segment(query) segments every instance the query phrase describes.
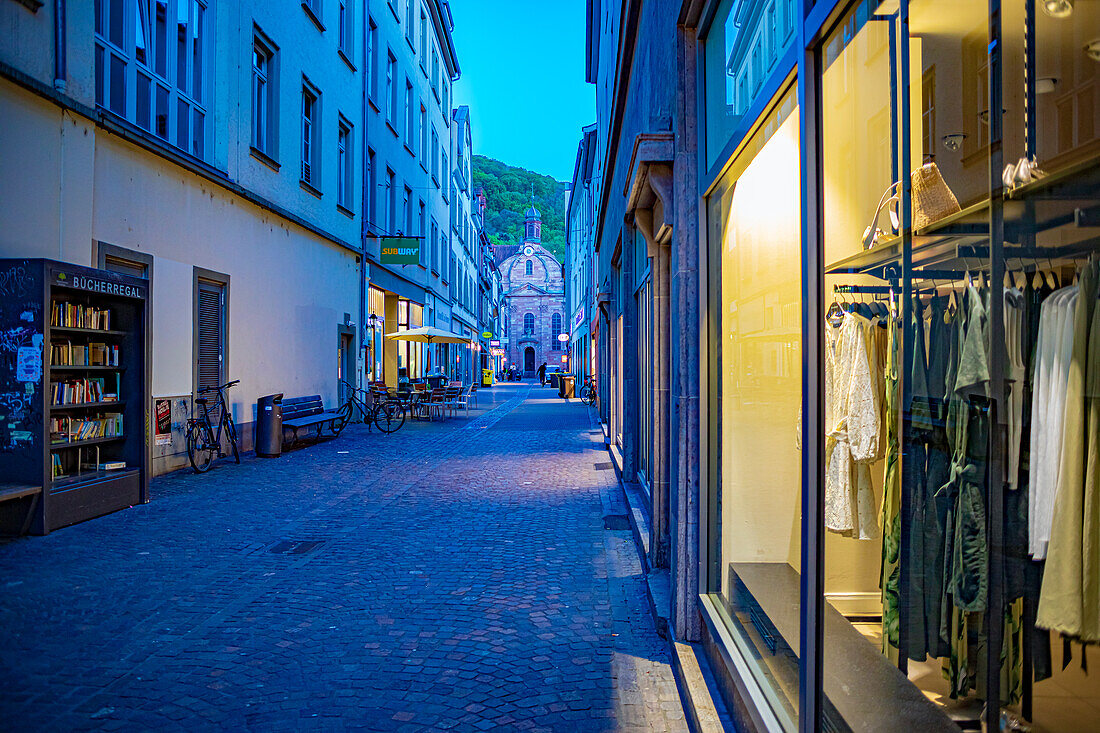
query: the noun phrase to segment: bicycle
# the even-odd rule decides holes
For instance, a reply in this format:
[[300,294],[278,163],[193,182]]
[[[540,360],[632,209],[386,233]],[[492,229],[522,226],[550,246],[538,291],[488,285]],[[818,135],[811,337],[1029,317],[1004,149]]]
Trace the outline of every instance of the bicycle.
[[[202,417],[188,419],[187,430],[187,449],[190,462],[195,472],[200,473],[208,471],[216,458],[227,457],[227,453],[222,450],[222,437],[227,438],[235,463],[240,464],[240,456],[237,444],[237,432],[225,400],[224,391],[239,383],[238,379],[217,387],[199,389],[199,395],[217,392],[216,404],[211,409],[208,398],[199,396],[194,402],[202,407]],[[216,430],[211,420],[212,409],[216,414],[220,409]]]
[[346,388],[347,398],[337,411],[341,413],[341,417],[333,423],[333,433],[338,436],[357,412],[364,423],[371,429],[376,426],[384,433],[389,434],[401,428],[404,424],[407,410],[401,401],[379,393],[375,394],[371,405],[366,400],[367,390],[355,386],[344,380],[339,380]]
[[596,405],[598,396],[596,385],[596,381],[594,377],[588,377],[585,381],[581,389],[580,396],[582,403],[586,405]]

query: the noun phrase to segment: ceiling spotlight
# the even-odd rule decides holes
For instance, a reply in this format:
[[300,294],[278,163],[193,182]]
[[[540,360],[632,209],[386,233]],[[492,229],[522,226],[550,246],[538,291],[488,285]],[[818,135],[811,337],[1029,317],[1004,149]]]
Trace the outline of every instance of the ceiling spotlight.
[[1100,62],[1100,37],[1088,43],[1085,47],[1086,54],[1094,61]]
[[949,134],[942,137],[942,142],[945,148],[946,149],[951,152],[957,152],[960,148],[967,135],[963,133],[955,133],[953,134]]
[[1054,92],[1059,80],[1054,77],[1043,77],[1036,80],[1036,94],[1048,94]]
[[1069,17],[1072,14],[1074,7],[1072,0],[1043,0],[1042,6],[1045,13],[1052,18],[1061,19]]

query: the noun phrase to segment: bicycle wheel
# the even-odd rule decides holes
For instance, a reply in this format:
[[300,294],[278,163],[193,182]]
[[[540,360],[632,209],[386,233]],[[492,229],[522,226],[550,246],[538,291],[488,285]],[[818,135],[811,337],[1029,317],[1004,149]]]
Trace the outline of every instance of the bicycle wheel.
[[216,449],[207,438],[208,431],[205,426],[197,422],[192,422],[188,428],[187,441],[187,450],[190,462],[195,472],[200,473],[208,471],[215,459]]
[[339,409],[339,417],[333,419],[331,423],[331,429],[334,437],[339,435],[350,421],[353,411],[353,403],[349,400],[342,405]]
[[387,402],[379,405],[375,412],[375,423],[380,430],[385,433],[391,433],[401,428],[405,421],[405,411],[403,407],[397,404]]
[[226,418],[226,436],[229,441],[231,448],[233,457],[237,465],[241,464],[239,450],[237,443],[237,434],[235,426],[231,417],[227,415]]

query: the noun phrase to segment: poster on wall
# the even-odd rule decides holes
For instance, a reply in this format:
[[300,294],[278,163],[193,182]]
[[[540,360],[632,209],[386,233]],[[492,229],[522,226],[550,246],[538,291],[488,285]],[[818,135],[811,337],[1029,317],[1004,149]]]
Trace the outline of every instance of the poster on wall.
[[154,412],[155,416],[155,446],[171,445],[171,400],[167,398],[156,399]]

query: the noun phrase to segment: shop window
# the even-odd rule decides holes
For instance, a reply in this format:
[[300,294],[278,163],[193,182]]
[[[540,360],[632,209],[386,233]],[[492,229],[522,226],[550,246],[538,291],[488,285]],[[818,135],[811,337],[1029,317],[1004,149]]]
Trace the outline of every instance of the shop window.
[[95,44],[95,99],[98,106],[128,120],[188,153],[202,159],[207,158],[207,71],[213,50],[207,25],[209,4],[197,0],[155,0],[107,0],[94,4]]
[[[709,589],[718,596],[742,654],[753,662],[752,669],[777,716],[791,728],[798,715],[799,572],[801,537],[799,436],[802,374],[800,318],[792,318],[801,303],[800,190],[798,115],[791,92],[775,104],[764,123],[707,199],[707,254],[720,279],[710,311],[718,315],[709,371],[716,376],[709,410],[718,417],[712,423],[708,450],[716,462],[716,495],[712,515],[719,540],[711,549]],[[785,319],[784,304],[794,305]]]
[[778,66],[794,39],[792,17],[798,12],[794,0],[777,0],[754,13],[748,9],[758,7],[730,0],[724,0],[719,5],[704,44],[707,166],[713,166],[741,122],[741,118],[767,80],[778,70]]

